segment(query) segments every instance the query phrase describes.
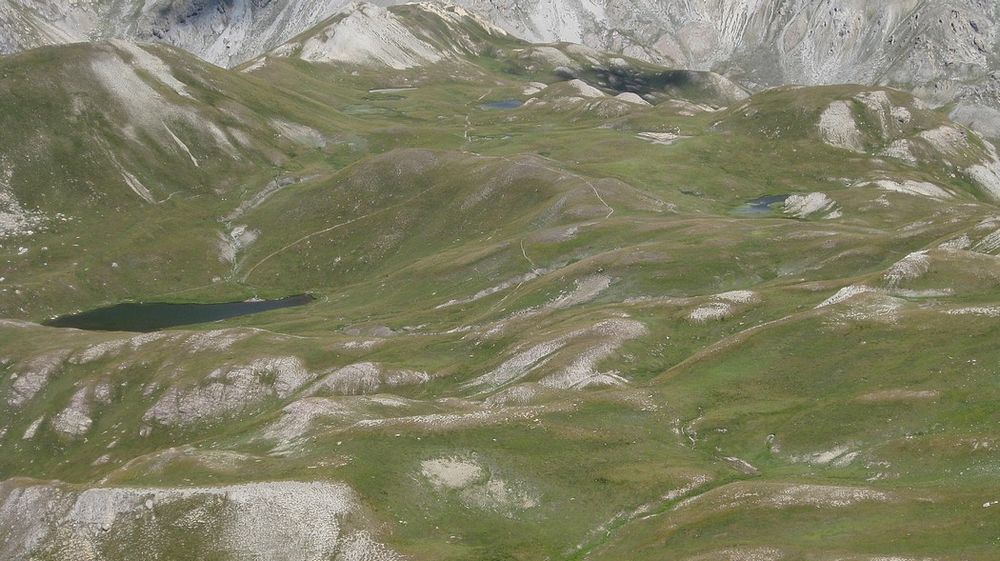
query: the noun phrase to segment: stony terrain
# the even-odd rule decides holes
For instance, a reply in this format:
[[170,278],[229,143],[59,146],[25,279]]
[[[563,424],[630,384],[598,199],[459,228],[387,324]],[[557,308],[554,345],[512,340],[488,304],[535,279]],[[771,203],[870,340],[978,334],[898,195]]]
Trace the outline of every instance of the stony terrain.
[[[700,2],[665,0],[614,2],[603,0],[455,0],[459,4],[518,37],[539,43],[570,42],[680,68],[716,71],[752,90],[785,84],[883,84],[906,89],[935,106],[953,103],[951,118],[994,137],[1000,137],[1000,87],[997,83],[1000,5],[978,0],[895,0],[875,3],[863,0],[715,0]],[[282,0],[258,1],[180,0],[135,1],[1,0],[0,5],[0,52],[11,52],[37,46],[100,38],[122,37],[171,43],[218,65],[234,66],[272,49],[326,19],[353,12],[352,20],[366,29],[367,37],[344,29],[337,40],[352,47],[340,56],[356,56],[352,49],[374,44],[390,46],[397,40],[379,41],[395,33],[358,19],[366,16],[347,0]],[[405,3],[399,0],[379,0],[378,5]]]
[[[576,44],[524,42],[514,25],[434,3],[319,14],[290,37],[247,30],[260,43],[219,67],[174,46],[123,40],[42,47],[0,58],[0,432],[0,558],[31,561],[160,559],[361,560],[990,560],[1000,546],[997,338],[1000,313],[1000,155],[989,137],[909,91],[881,85],[782,86],[763,91],[719,61],[688,71]],[[232,302],[307,293],[316,298],[308,305],[153,332],[89,331],[43,326],[51,317],[123,302]],[[108,14],[130,3],[8,3],[0,13],[29,17],[44,6],[52,39],[77,19],[110,37]],[[284,12],[290,3],[206,3],[189,21],[215,14]],[[189,3],[143,3],[164,19]],[[614,13],[583,2],[571,6],[600,17]],[[708,10],[715,3],[684,3],[672,9]]]

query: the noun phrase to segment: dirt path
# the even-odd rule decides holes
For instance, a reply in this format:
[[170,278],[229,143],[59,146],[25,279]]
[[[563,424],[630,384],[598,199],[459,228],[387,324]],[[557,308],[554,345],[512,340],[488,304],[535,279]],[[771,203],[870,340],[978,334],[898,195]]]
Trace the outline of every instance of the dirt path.
[[264,257],[246,271],[242,278],[242,282],[246,282],[256,269],[272,258],[316,236],[321,235],[354,223],[399,207],[420,199],[423,195],[437,187],[431,186],[415,195],[395,204],[384,207],[360,216],[308,234],[272,252]]
[[527,254],[524,245],[523,238],[520,242],[520,248],[523,256],[527,261],[531,267],[531,269],[534,273],[538,269],[535,264],[530,258]]
[[[595,195],[604,207],[608,209],[608,213],[605,217],[606,220],[611,217],[615,211],[605,200],[591,180],[587,177],[563,168],[558,168],[531,162],[517,161],[511,160],[509,157],[503,156],[499,159],[515,164],[528,166],[532,166],[557,174],[561,177],[570,177],[578,179],[590,187]],[[556,164],[562,164],[558,160],[535,154],[530,155]]]

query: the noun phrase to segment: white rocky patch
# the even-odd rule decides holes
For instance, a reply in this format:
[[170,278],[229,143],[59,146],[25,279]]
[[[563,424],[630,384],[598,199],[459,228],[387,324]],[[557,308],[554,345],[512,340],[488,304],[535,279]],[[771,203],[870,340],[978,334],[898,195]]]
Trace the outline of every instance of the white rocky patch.
[[69,405],[51,420],[51,424],[54,431],[66,437],[72,438],[84,435],[89,431],[93,423],[90,416],[91,405],[88,387],[81,387],[74,394]]
[[624,92],[617,95],[614,98],[627,103],[643,106],[651,106],[651,104],[647,101],[637,94],[632,92]]
[[646,335],[648,331],[643,323],[629,319],[608,319],[596,324],[586,332],[586,336],[597,336],[601,342],[592,346],[574,358],[570,364],[559,371],[544,378],[539,382],[543,387],[562,389],[582,389],[595,386],[609,386],[622,385],[628,381],[616,371],[599,372],[597,368],[600,362],[612,356],[626,341]]
[[283,408],[281,418],[270,425],[263,431],[262,437],[279,443],[279,449],[285,449],[294,441],[309,431],[316,419],[327,419],[348,420],[356,414],[355,410],[333,399],[311,397],[294,401]]
[[737,304],[750,304],[758,301],[759,299],[758,295],[754,292],[749,290],[737,290],[716,294],[714,298],[724,301]]
[[[159,67],[150,59],[137,59],[133,50],[144,53],[153,59],[158,60],[155,56],[138,47],[121,44],[104,49],[90,60],[90,70],[103,88],[113,99],[115,104],[128,114],[128,124],[124,129],[125,134],[138,143],[143,141],[137,129],[142,128],[165,146],[176,145],[175,136],[166,124],[178,121],[207,134],[221,148],[235,157],[236,150],[223,130],[183,102],[175,102],[167,99],[149,83],[147,79],[169,89],[185,92],[184,85],[175,79],[169,71]],[[119,169],[124,182],[140,197],[151,203],[156,202],[148,188],[109,153],[112,160]],[[145,70],[146,79],[138,73],[137,69]],[[123,53],[133,60],[129,63],[122,57]],[[148,64],[151,68],[141,68],[140,64]]]
[[314,62],[335,62],[365,65],[372,64],[386,66],[393,69],[402,70],[440,61],[446,56],[430,44],[419,38],[398,18],[390,10],[365,3],[353,5],[343,18],[304,41],[299,56],[304,60]]
[[156,203],[155,199],[147,187],[134,175],[121,167],[120,172],[124,183],[138,196],[146,202],[152,204]]
[[338,561],[406,561],[411,558],[398,553],[387,546],[374,540],[370,533],[364,530],[359,530],[343,538],[339,546]]
[[911,401],[936,399],[941,396],[941,392],[937,390],[917,390],[895,389],[890,389],[886,390],[879,390],[867,393],[858,397],[857,400],[863,402],[873,402],[877,403],[882,402]]
[[[347,552],[361,560],[383,561],[400,559],[399,555],[373,541],[368,533],[347,532],[345,521],[358,510],[359,498],[351,488],[341,483],[281,481],[254,483],[220,487],[140,488],[92,488],[79,493],[56,483],[29,485],[6,481],[0,489],[0,525],[7,529],[8,541],[0,549],[16,558],[32,558],[44,548],[81,553],[96,552],[106,544],[120,542],[137,530],[219,528],[219,536],[203,553],[209,556],[266,561],[309,561],[336,558]],[[138,543],[136,552],[147,558],[158,558],[166,544]]]
[[939,244],[938,248],[943,250],[952,251],[959,251],[968,249],[972,246],[972,242],[970,238],[966,233],[961,236]]
[[101,359],[107,356],[115,354],[123,350],[129,343],[129,339],[114,339],[92,345],[80,352],[70,357],[69,362],[73,364],[87,364]]
[[577,330],[557,338],[537,344],[515,355],[493,370],[465,383],[462,387],[466,389],[492,390],[522,379],[532,372],[545,366],[557,352],[575,340],[596,337],[602,339],[599,344],[589,346],[585,351],[574,357],[568,366],[544,378],[541,382],[542,386],[550,388],[581,389],[591,386],[611,386],[623,384],[627,381],[616,372],[597,372],[597,364],[612,355],[626,341],[647,334],[646,326],[635,320],[611,319],[599,322],[590,328]]
[[435,309],[441,309],[457,305],[468,304],[518,285],[538,278],[544,270],[536,270],[531,272],[521,275],[515,277],[488,288],[482,290],[470,297],[450,300],[435,307]]
[[569,340],[565,337],[561,337],[554,340],[541,343],[533,346],[526,350],[516,354],[495,369],[463,385],[464,388],[474,388],[487,387],[494,388],[502,386],[524,377],[534,370],[544,365],[548,357],[564,346]]
[[235,413],[259,404],[270,397],[284,398],[312,379],[313,375],[306,370],[299,359],[292,357],[258,359],[244,366],[226,367],[215,370],[206,376],[206,383],[189,387],[176,386],[168,389],[144,415],[142,420],[163,425],[187,425]]
[[837,293],[825,300],[816,307],[817,309],[841,303],[862,294],[877,292],[874,288],[863,285],[852,285],[841,289]]
[[892,108],[890,115],[897,123],[902,124],[909,124],[912,120],[912,113],[905,107],[897,107]]
[[[255,195],[245,200],[235,209],[221,219],[225,222],[232,222],[240,218],[249,211],[258,207],[283,188],[296,183],[296,177],[283,176],[269,182]],[[271,123],[282,135],[298,142],[310,144],[324,138],[321,133],[307,127],[300,129],[298,125],[272,119]]]
[[832,218],[840,214],[836,212],[836,204],[827,194],[820,192],[813,192],[813,193],[793,195],[789,196],[785,201],[783,207],[783,213],[799,218],[807,218],[816,214],[826,214],[826,218]]
[[258,231],[249,229],[244,225],[236,225],[227,233],[218,232],[218,241],[219,257],[220,261],[231,264],[235,264],[238,255],[256,241],[259,235]]
[[806,463],[814,465],[831,465],[835,467],[845,467],[851,464],[861,453],[854,451],[848,446],[842,445],[829,450],[802,455],[793,456],[789,459],[795,463]]
[[1000,306],[973,306],[971,307],[966,307],[950,309],[946,313],[950,315],[968,315],[995,318],[1000,318]]
[[132,123],[142,125],[148,128],[158,127],[171,118],[186,117],[189,113],[184,109],[170,103],[135,72],[135,67],[123,60],[118,51],[113,49],[91,61],[91,70],[100,83],[125,110],[129,115]]
[[22,436],[22,440],[32,440],[35,436],[43,421],[45,417],[41,416],[33,421],[28,427],[25,431]]
[[724,302],[711,302],[694,309],[688,316],[689,320],[696,323],[704,323],[710,321],[722,320],[730,316],[732,312],[732,307],[728,304]]
[[489,397],[483,402],[485,406],[495,409],[500,409],[511,406],[523,406],[528,405],[545,392],[544,388],[538,384],[534,383],[525,383],[508,387],[495,393]]
[[540,82],[530,82],[523,88],[522,93],[525,96],[532,96],[541,92],[549,86],[547,84]]
[[421,462],[421,473],[436,489],[458,491],[462,502],[469,507],[498,513],[507,516],[514,516],[516,512],[536,507],[539,503],[538,497],[529,492],[526,485],[519,483],[511,483],[491,474],[474,460],[457,457],[444,457]]
[[781,550],[770,547],[749,547],[747,548],[731,548],[713,552],[706,557],[700,557],[697,559],[725,561],[780,561],[786,558]]
[[471,460],[455,457],[445,457],[421,462],[421,473],[434,486],[438,488],[455,489],[463,488],[482,480],[486,473],[479,464]]
[[[282,136],[297,143],[316,148],[324,148],[327,144],[327,140],[325,135],[319,131],[311,127],[297,123],[276,119],[272,119],[268,122]],[[268,196],[281,187],[294,183],[294,179],[288,178],[285,181],[277,180],[268,185],[263,191],[252,199],[249,208],[253,208],[259,205]],[[276,184],[276,188],[269,192],[272,184]],[[263,199],[257,200],[262,194],[266,194]]]
[[888,502],[893,498],[889,493],[866,488],[802,484],[788,487],[766,501],[769,506],[781,507],[790,506],[811,506],[820,508],[829,507],[845,507],[864,502]]
[[909,141],[905,139],[898,139],[894,141],[880,153],[881,156],[901,160],[909,164],[914,165],[917,163],[917,159],[913,154],[911,150],[911,146]]
[[864,144],[862,135],[855,120],[852,108],[848,101],[838,100],[831,103],[823,112],[820,117],[819,126],[820,134],[825,143],[831,146],[855,152],[864,153]]
[[425,383],[431,380],[429,373],[412,370],[400,369],[387,369],[378,364],[370,362],[363,362],[342,367],[327,375],[313,385],[305,394],[314,395],[322,390],[341,395],[355,395],[376,393],[384,389]]
[[165,129],[169,135],[183,152],[187,155],[195,167],[200,167],[199,161],[195,157],[191,152],[188,146],[164,123],[163,125]]
[[424,11],[433,14],[437,16],[446,22],[450,22],[456,26],[464,24],[470,21],[491,35],[501,37],[505,37],[509,35],[507,31],[491,22],[489,19],[483,17],[477,12],[468,10],[464,7],[450,3],[443,3],[435,1],[421,1],[419,2],[411,3]]
[[721,111],[723,108],[713,106],[701,103],[695,103],[685,100],[674,99],[662,103],[661,106],[665,105],[673,108],[677,111],[679,115],[686,116],[693,116],[700,113]]
[[12,183],[14,172],[13,167],[7,165],[5,158],[0,158],[0,239],[13,236],[29,235],[44,223],[45,219],[41,212],[26,210],[14,196],[12,189]]
[[252,73],[263,68],[267,65],[267,56],[262,56],[257,59],[241,70],[241,72],[246,73]]
[[111,404],[113,392],[110,380],[104,380],[97,383],[93,388],[93,397],[96,402],[103,405]]
[[960,155],[969,149],[968,139],[965,133],[951,126],[941,126],[931,130],[922,131],[918,136],[929,144],[938,151],[944,154],[954,156]]
[[901,283],[905,281],[918,279],[929,271],[930,267],[930,258],[927,251],[924,250],[911,253],[895,264],[885,273],[883,277],[889,288],[897,288]]
[[655,144],[668,146],[688,137],[669,132],[639,132],[636,136],[642,140]]
[[61,370],[63,363],[70,351],[56,351],[30,359],[24,366],[20,368],[11,376],[13,380],[8,391],[7,402],[11,407],[18,408],[30,400],[42,390],[51,376]]
[[752,485],[735,484],[722,489],[717,493],[707,493],[686,499],[677,504],[675,509],[683,509],[695,504],[711,501],[717,503],[718,510],[728,510],[752,506],[771,508],[779,508],[808,506],[818,508],[843,508],[866,502],[889,502],[895,498],[889,493],[869,488],[811,484],[789,485],[772,484]]
[[609,287],[611,283],[611,278],[606,275],[592,275],[575,281],[574,288],[571,292],[559,295],[545,306],[550,309],[562,309],[588,302],[592,300]]
[[976,184],[978,184],[985,192],[989,196],[995,201],[1000,201],[1000,156],[993,144],[985,140],[980,140],[986,145],[988,153],[988,157],[984,162],[969,167],[966,172]]
[[712,301],[706,303],[692,310],[687,317],[689,321],[696,323],[721,320],[730,317],[734,312],[736,306],[753,304],[759,302],[759,296],[751,290],[738,290],[717,294],[711,297]]
[[339,346],[344,349],[355,351],[369,351],[384,343],[385,339],[361,339],[359,340],[352,340],[343,342]]
[[900,193],[908,195],[925,197],[937,200],[953,199],[954,195],[948,191],[932,183],[910,180],[897,181],[885,179],[860,184],[863,185],[873,185],[885,191]]
[[884,136],[889,130],[889,121],[890,115],[893,110],[893,105],[887,93],[882,90],[874,90],[857,94],[854,99],[862,103],[869,112],[875,115],[879,122],[881,132]]
[[194,353],[210,351],[219,352],[227,350],[236,343],[253,336],[255,332],[251,330],[241,329],[219,329],[194,333],[188,336],[184,344],[187,350]]
[[169,67],[163,60],[136,44],[120,40],[111,40],[112,45],[132,56],[132,65],[145,71],[179,95],[186,98],[193,99],[185,84],[176,78]]
[[531,49],[528,56],[540,59],[553,66],[560,67],[573,68],[577,66],[576,62],[563,52],[555,47],[542,45],[544,46],[536,46]]
[[904,306],[904,301],[878,291],[873,291],[848,300],[849,305],[834,316],[834,324],[853,321],[858,322],[867,322],[871,321],[887,323],[895,323],[899,318],[899,312]]
[[461,492],[462,501],[468,506],[478,508],[485,511],[494,512],[512,518],[516,516],[518,512],[534,508],[540,504],[539,498],[528,490],[524,484],[510,482],[494,477],[484,484],[467,488]]
[[483,409],[459,413],[444,413],[363,419],[352,424],[350,428],[356,430],[385,430],[391,428],[443,431],[527,421],[537,418],[541,414],[571,409],[573,405],[564,404],[557,406],[552,405],[521,407],[510,407],[499,410]]
[[573,79],[568,82],[569,85],[576,89],[579,95],[584,98],[602,98],[607,97],[605,93],[584,81],[579,79]]
[[982,253],[991,254],[1000,249],[1000,229],[996,230],[997,231],[992,232],[984,237],[971,248],[975,251]]

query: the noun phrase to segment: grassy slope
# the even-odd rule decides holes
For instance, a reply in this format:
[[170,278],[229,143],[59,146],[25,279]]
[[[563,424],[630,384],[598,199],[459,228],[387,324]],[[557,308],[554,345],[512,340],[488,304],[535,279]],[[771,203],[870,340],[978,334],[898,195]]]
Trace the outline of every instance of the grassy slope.
[[[941,256],[912,288],[952,288],[954,295],[931,298],[894,297],[895,320],[866,311],[864,299],[813,311],[814,306],[848,284],[883,285],[882,272],[909,253],[968,232],[995,210],[960,174],[953,177],[941,156],[914,167],[830,148],[819,141],[814,123],[829,100],[853,96],[857,87],[774,90],[726,110],[686,116],[667,106],[606,111],[597,103],[487,112],[483,100],[520,98],[524,81],[555,79],[545,67],[525,68],[510,44],[496,58],[389,74],[276,59],[248,76],[204,67],[177,53],[156,49],[192,91],[202,116],[243,128],[255,145],[233,162],[193,130],[184,140],[205,165],[196,168],[166,142],[128,140],[109,100],[80,68],[103,47],[70,47],[31,52],[0,61],[0,87],[21,96],[0,95],[4,130],[44,131],[45,145],[8,139],[0,149],[17,167],[13,188],[25,204],[74,217],[29,238],[4,241],[4,315],[29,319],[124,299],[196,301],[311,291],[321,297],[315,305],[226,322],[270,330],[218,351],[185,352],[186,333],[83,365],[66,361],[40,396],[4,419],[0,475],[62,480],[86,487],[101,479],[128,485],[195,485],[271,479],[328,479],[350,482],[388,529],[388,542],[407,554],[426,559],[637,559],[728,558],[724,550],[779,549],[789,558],[837,559],[893,555],[917,558],[990,559],[1000,530],[985,502],[996,499],[996,318],[946,315],[944,308],[996,302],[996,258],[965,252]],[[387,391],[414,400],[403,415],[473,411],[481,398],[460,385],[531,345],[626,314],[649,330],[598,364],[630,380],[625,388],[550,391],[534,399],[549,409],[523,421],[443,429],[404,423],[364,430],[333,418],[319,423],[289,456],[270,456],[272,445],[256,438],[289,400],[268,400],[232,418],[138,436],[136,428],[155,397],[142,393],[148,383],[198,383],[211,369],[261,356],[297,356],[316,372],[363,360],[433,372],[434,382]],[[457,491],[436,491],[420,477],[420,461],[443,456],[474,457],[494,475],[532,490],[540,505],[514,513],[471,508]],[[116,339],[121,336],[9,327],[0,330],[2,393],[32,357]],[[63,408],[78,385],[109,378],[119,387],[85,439],[67,441],[44,424],[34,440],[20,439],[30,422]],[[756,195],[824,191],[843,209],[843,218],[823,221],[735,215],[732,210]],[[238,220],[261,235],[231,266],[218,260],[216,240],[226,214],[277,174],[301,178]],[[772,507],[755,499],[800,484],[864,487],[892,497],[837,507],[823,502]],[[840,179],[880,176],[933,180],[961,194],[949,203],[846,186]],[[154,462],[158,450],[188,444],[196,448],[237,450],[261,461],[229,471],[190,460]],[[693,323],[687,315],[717,292],[753,289],[760,299],[721,321]],[[104,142],[160,195],[180,191],[167,203],[146,206],[134,197],[95,147]],[[592,275],[608,275],[612,285],[588,302],[563,309],[543,306]],[[322,148],[281,138],[271,119],[304,124],[325,137]],[[537,268],[548,272],[473,302],[436,308]],[[843,445],[859,456],[845,466],[810,463],[802,458]],[[590,348],[585,340],[524,378],[539,381]],[[67,118],[73,88],[92,94],[86,126]],[[676,131],[692,137],[664,147],[635,138],[641,131]],[[344,347],[382,325],[396,332],[370,349]],[[879,390],[934,391],[933,398],[866,398]],[[914,132],[945,122],[937,113],[915,111]],[[374,407],[357,418],[394,417],[399,412]],[[386,95],[368,90],[402,85],[417,89]],[[744,474],[727,456],[751,463],[758,473]],[[65,76],[58,84],[36,84],[36,75]],[[873,152],[884,139],[866,127]]]

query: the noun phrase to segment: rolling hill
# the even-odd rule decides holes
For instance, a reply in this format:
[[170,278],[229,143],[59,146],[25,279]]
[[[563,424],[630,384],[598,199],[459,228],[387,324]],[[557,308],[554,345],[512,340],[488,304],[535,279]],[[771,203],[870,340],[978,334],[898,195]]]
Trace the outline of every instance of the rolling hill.
[[[991,141],[901,88],[859,85],[788,86],[752,92],[717,72],[678,69],[570,43],[529,43],[460,8],[417,4],[333,13],[226,70],[173,46],[119,40],[43,47],[0,58],[0,451],[0,556],[6,559],[565,560],[989,560],[998,549],[997,334],[1000,288],[1000,157]],[[44,326],[52,317],[124,302],[209,303],[296,295],[313,295],[308,305],[153,332],[92,331]]]

